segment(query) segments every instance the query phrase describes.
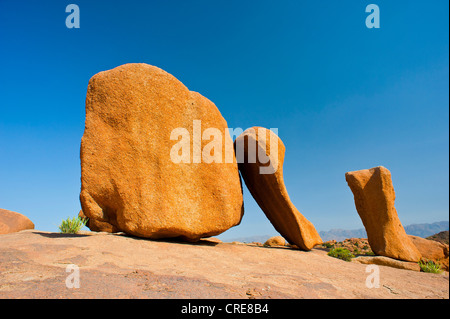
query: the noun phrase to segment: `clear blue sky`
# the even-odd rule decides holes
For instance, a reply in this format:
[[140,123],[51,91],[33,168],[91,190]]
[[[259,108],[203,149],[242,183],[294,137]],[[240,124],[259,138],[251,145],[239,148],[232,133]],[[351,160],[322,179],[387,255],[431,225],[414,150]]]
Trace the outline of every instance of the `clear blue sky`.
[[[396,207],[403,224],[449,220],[449,2],[444,0],[426,1],[335,0],[331,1],[94,1],[81,0],[61,1],[24,1],[0,0],[0,207],[26,214],[40,230],[55,231],[63,218],[76,215],[79,211],[80,171],[79,149],[84,127],[84,104],[88,80],[96,73],[128,62],[143,62],[157,66],[174,75],[191,90],[199,92],[216,104],[231,127],[247,128],[255,125],[276,128],[286,147],[284,174],[287,188],[294,204],[320,231],[335,228],[349,229],[362,227],[353,202],[353,196],[345,181],[345,172],[383,165],[391,171],[397,196]],[[276,233],[245,188],[245,213],[242,224],[221,235],[226,238]],[[66,29],[66,6],[71,3],[78,4],[81,15],[81,29]],[[365,7],[373,2],[380,7],[381,29],[367,29]]]

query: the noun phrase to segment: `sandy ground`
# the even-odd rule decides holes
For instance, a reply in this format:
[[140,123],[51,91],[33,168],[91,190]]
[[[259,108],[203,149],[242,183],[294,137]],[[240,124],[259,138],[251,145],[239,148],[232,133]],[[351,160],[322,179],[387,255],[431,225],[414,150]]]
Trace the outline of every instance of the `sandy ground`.
[[[309,298],[444,298],[449,299],[449,273],[431,274],[379,266],[379,288],[367,288],[366,278],[374,272],[366,272],[367,265],[347,262],[327,256],[325,251],[317,249],[307,252],[281,247],[262,247],[250,245],[217,242],[213,239],[192,243],[172,241],[154,241],[121,235],[87,232],[71,235],[29,230],[0,236],[0,298],[245,298]],[[72,280],[76,274],[73,270],[72,263],[79,268],[79,288],[67,288],[77,282]]]

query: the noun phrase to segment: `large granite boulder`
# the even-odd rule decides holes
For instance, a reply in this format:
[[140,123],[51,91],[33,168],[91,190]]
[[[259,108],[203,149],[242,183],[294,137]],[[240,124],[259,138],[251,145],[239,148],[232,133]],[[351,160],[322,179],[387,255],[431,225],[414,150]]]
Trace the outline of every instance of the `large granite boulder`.
[[83,214],[90,219],[89,223],[94,229],[102,231],[121,231],[137,236],[151,238],[180,237],[192,241],[219,234],[240,223],[243,213],[243,200],[240,178],[226,121],[213,103],[198,93],[191,91],[173,76],[157,67],[145,64],[127,64],[96,74],[90,79],[87,92],[85,129],[81,144],[81,189],[80,198]]

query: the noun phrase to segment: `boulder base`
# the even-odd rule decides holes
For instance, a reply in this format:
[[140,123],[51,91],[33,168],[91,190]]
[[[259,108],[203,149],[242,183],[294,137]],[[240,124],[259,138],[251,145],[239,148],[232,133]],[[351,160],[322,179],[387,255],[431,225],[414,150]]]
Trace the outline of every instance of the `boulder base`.
[[419,263],[402,261],[387,257],[383,256],[358,256],[360,257],[353,258],[352,261],[353,262],[364,264],[373,264],[391,267],[401,269],[411,270],[414,271],[419,271],[420,273],[420,268]]

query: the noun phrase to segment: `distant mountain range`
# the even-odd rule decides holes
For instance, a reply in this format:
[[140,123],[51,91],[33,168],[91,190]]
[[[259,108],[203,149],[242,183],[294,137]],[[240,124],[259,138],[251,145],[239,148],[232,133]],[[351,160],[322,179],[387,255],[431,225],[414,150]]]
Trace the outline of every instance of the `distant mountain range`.
[[[449,230],[449,221],[440,221],[440,222],[417,224],[413,224],[405,226],[404,227],[407,234],[421,237],[425,238],[440,232],[443,231]],[[331,240],[342,241],[347,238],[367,238],[366,230],[363,228],[359,229],[350,230],[338,229],[332,229],[328,231],[319,231],[320,236],[324,242]],[[268,235],[259,235],[257,236],[243,237],[226,240],[228,242],[236,241],[245,243],[258,242],[263,243],[272,236]]]
[[[449,230],[449,221],[440,221],[440,222],[417,224],[413,224],[405,226],[404,227],[407,234],[425,238],[440,232],[443,231]],[[351,230],[333,229],[327,231],[320,231],[319,233],[323,241],[328,241],[333,239],[337,241],[341,241],[347,238],[367,238],[366,230],[363,228],[359,229]]]

